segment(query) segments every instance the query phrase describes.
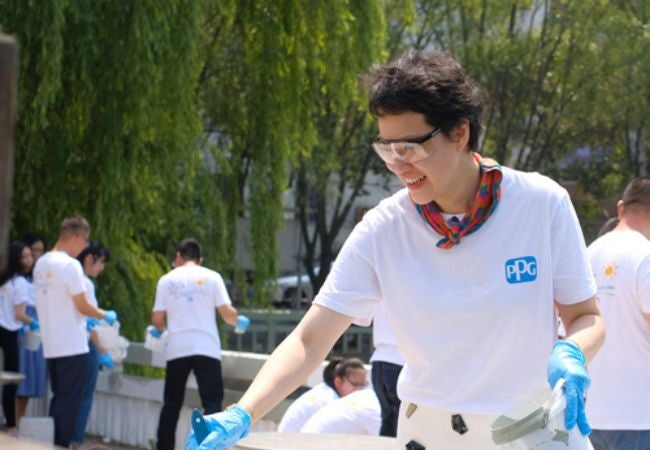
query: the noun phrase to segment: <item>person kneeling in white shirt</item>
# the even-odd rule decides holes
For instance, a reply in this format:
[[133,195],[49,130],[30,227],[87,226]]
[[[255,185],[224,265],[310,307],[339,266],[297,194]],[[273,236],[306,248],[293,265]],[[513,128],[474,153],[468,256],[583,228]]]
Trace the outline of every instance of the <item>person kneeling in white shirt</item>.
[[302,428],[312,416],[324,407],[349,394],[367,385],[365,368],[362,362],[356,358],[344,359],[336,357],[323,369],[323,382],[318,384],[295,400],[284,414],[278,428],[278,432],[300,432]]
[[362,389],[337,400],[318,411],[307,422],[300,432],[307,433],[354,434],[378,436],[381,426],[381,408],[375,392],[371,389]]

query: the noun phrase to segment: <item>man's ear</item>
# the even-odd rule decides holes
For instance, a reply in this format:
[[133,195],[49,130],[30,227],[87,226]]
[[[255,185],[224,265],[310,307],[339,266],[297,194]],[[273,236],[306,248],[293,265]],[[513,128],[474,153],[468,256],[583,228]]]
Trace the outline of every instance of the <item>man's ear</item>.
[[623,217],[624,211],[624,204],[623,200],[619,200],[617,203],[617,213],[619,220]]
[[466,148],[469,141],[470,131],[470,127],[468,119],[461,119],[461,121],[450,131],[449,135],[451,141],[457,143],[462,149]]

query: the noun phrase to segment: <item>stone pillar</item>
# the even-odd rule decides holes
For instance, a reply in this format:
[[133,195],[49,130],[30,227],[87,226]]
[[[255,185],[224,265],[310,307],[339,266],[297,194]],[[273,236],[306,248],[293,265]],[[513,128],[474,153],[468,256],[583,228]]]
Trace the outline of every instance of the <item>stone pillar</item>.
[[19,57],[18,43],[11,37],[0,33],[0,272],[5,269],[7,261],[7,254],[11,216],[11,199],[13,178],[14,144],[13,138],[16,113],[16,99]]

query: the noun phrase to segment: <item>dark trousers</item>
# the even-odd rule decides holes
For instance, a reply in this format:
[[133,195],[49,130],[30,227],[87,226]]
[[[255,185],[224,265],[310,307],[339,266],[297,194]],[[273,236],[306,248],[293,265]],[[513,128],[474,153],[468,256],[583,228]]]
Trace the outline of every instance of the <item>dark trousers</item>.
[[590,439],[595,450],[650,450],[650,430],[598,430],[594,429],[590,435]]
[[53,396],[49,408],[49,415],[53,417],[55,429],[55,445],[68,447],[71,441],[77,417],[87,380],[87,371],[88,353],[77,355],[47,359],[48,369]]
[[397,395],[396,388],[397,382],[402,366],[388,362],[378,361],[372,362],[372,380],[373,388],[378,398],[381,408],[382,424],[380,430],[380,436],[396,437],[397,433],[397,425],[398,421],[400,404],[401,402]]
[[[4,371],[18,372],[19,366],[18,331],[13,331],[0,327],[0,347],[3,351],[4,355]],[[15,415],[15,404],[17,388],[17,384],[7,384],[2,386],[2,405],[7,427],[12,428],[16,426]]]
[[91,340],[88,342],[89,348],[89,352],[87,355],[87,376],[86,383],[79,408],[72,438],[72,442],[79,444],[84,443],[85,432],[92,405],[99,369],[98,354],[95,346]]
[[190,372],[193,371],[196,378],[201,401],[205,414],[212,414],[221,411],[224,392],[220,360],[204,356],[190,356],[167,361],[164,391],[164,402],[161,410],[157,434],[157,450],[173,450],[175,445],[175,435],[177,423],[184,399],[186,383]]

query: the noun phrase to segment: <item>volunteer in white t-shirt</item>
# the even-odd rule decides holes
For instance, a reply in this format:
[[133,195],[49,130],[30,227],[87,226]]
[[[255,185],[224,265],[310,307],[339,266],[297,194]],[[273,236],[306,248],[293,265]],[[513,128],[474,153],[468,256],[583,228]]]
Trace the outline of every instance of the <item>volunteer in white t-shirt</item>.
[[589,369],[592,380],[587,403],[587,413],[593,428],[592,441],[596,450],[644,450],[650,448],[650,392],[647,387],[650,376],[650,241],[650,178],[644,177],[633,180],[628,184],[618,205],[619,223],[614,230],[605,234],[590,245],[588,251],[598,288],[598,300],[602,316],[607,325],[607,339],[597,356],[590,364]]
[[[88,318],[86,322],[87,326],[89,352],[87,356],[87,379],[81,403],[75,424],[75,429],[72,439],[73,446],[80,446],[84,441],[87,423],[92,406],[100,364],[109,369],[114,368],[114,362],[109,352],[101,346],[98,333],[95,328],[98,324],[98,319]],[[89,302],[97,308],[99,304],[96,295],[95,285],[91,279],[97,277],[103,272],[105,265],[110,259],[110,251],[98,241],[91,241],[87,247],[76,257],[82,266],[87,297]]]
[[[19,353],[18,338],[19,332],[26,324],[33,330],[38,330],[39,322],[27,315],[25,308],[30,296],[29,282],[22,276],[30,270],[33,262],[30,247],[21,241],[10,244],[7,268],[0,276],[0,349],[2,350],[4,363],[3,369],[6,371],[17,372],[19,368]],[[17,426],[15,408],[17,385],[4,385],[2,392],[2,406],[6,424],[6,430],[8,434],[15,435]]]
[[174,450],[175,431],[185,392],[185,388],[188,376],[193,371],[196,379],[203,408],[208,414],[221,411],[224,392],[221,370],[221,346],[216,320],[215,309],[226,323],[233,325],[237,324],[237,310],[233,307],[221,275],[215,271],[202,267],[202,253],[200,244],[195,239],[184,239],[176,246],[175,269],[163,276],[158,282],[152,316],[152,324],[158,337],[166,328],[169,334],[165,354],[167,360],[164,393],[164,401],[160,416],[157,435],[157,449]]
[[55,444],[66,448],[70,444],[87,377],[87,355],[89,351],[86,330],[86,317],[94,317],[112,323],[117,320],[117,314],[113,311],[100,309],[89,303],[86,293],[81,265],[75,258],[87,246],[90,229],[88,222],[80,217],[69,217],[62,222],[58,239],[53,249],[37,260],[33,273],[37,312],[41,326],[43,352],[48,364],[48,371],[53,395],[49,411],[54,420],[55,430]]
[[381,409],[378,398],[372,389],[358,390],[343,398],[338,399],[316,412],[300,430],[304,433],[351,434],[378,436],[382,422],[381,415]]
[[338,399],[366,386],[366,370],[361,360],[354,358],[345,359],[339,358],[332,358],[328,365],[323,370],[323,381],[303,394],[292,403],[283,416],[278,427],[278,432],[300,432],[305,423],[320,409]]
[[[414,52],[373,70],[369,109],[377,119],[379,134],[373,144],[374,150],[406,187],[367,213],[344,244],[325,283],[302,321],[274,352],[237,405],[220,414],[206,417],[210,432],[200,449],[228,447],[247,434],[252,421],[264,415],[311,373],[351,322],[369,323],[376,303],[384,302],[393,325],[399,350],[406,362],[397,384],[401,404],[397,441],[399,449],[412,440],[427,448],[468,450],[494,448],[488,425],[497,415],[563,377],[567,402],[566,426],[589,433],[583,401],[589,378],[584,364],[594,356],[605,336],[595,299],[596,288],[586,256],[583,237],[567,191],[545,176],[514,171],[477,154],[483,106],[480,90],[450,55],[435,52],[429,54]],[[557,341],[555,307],[567,328],[567,341]],[[197,448],[196,436],[189,434],[187,448]],[[228,423],[227,434],[216,431]]]
[[397,341],[384,303],[380,302],[376,305],[373,315],[373,341],[374,351],[370,359],[372,366],[372,385],[381,407],[382,422],[380,432],[381,436],[396,437],[399,412],[401,402],[397,394],[397,381],[404,364],[404,360],[397,347]]

